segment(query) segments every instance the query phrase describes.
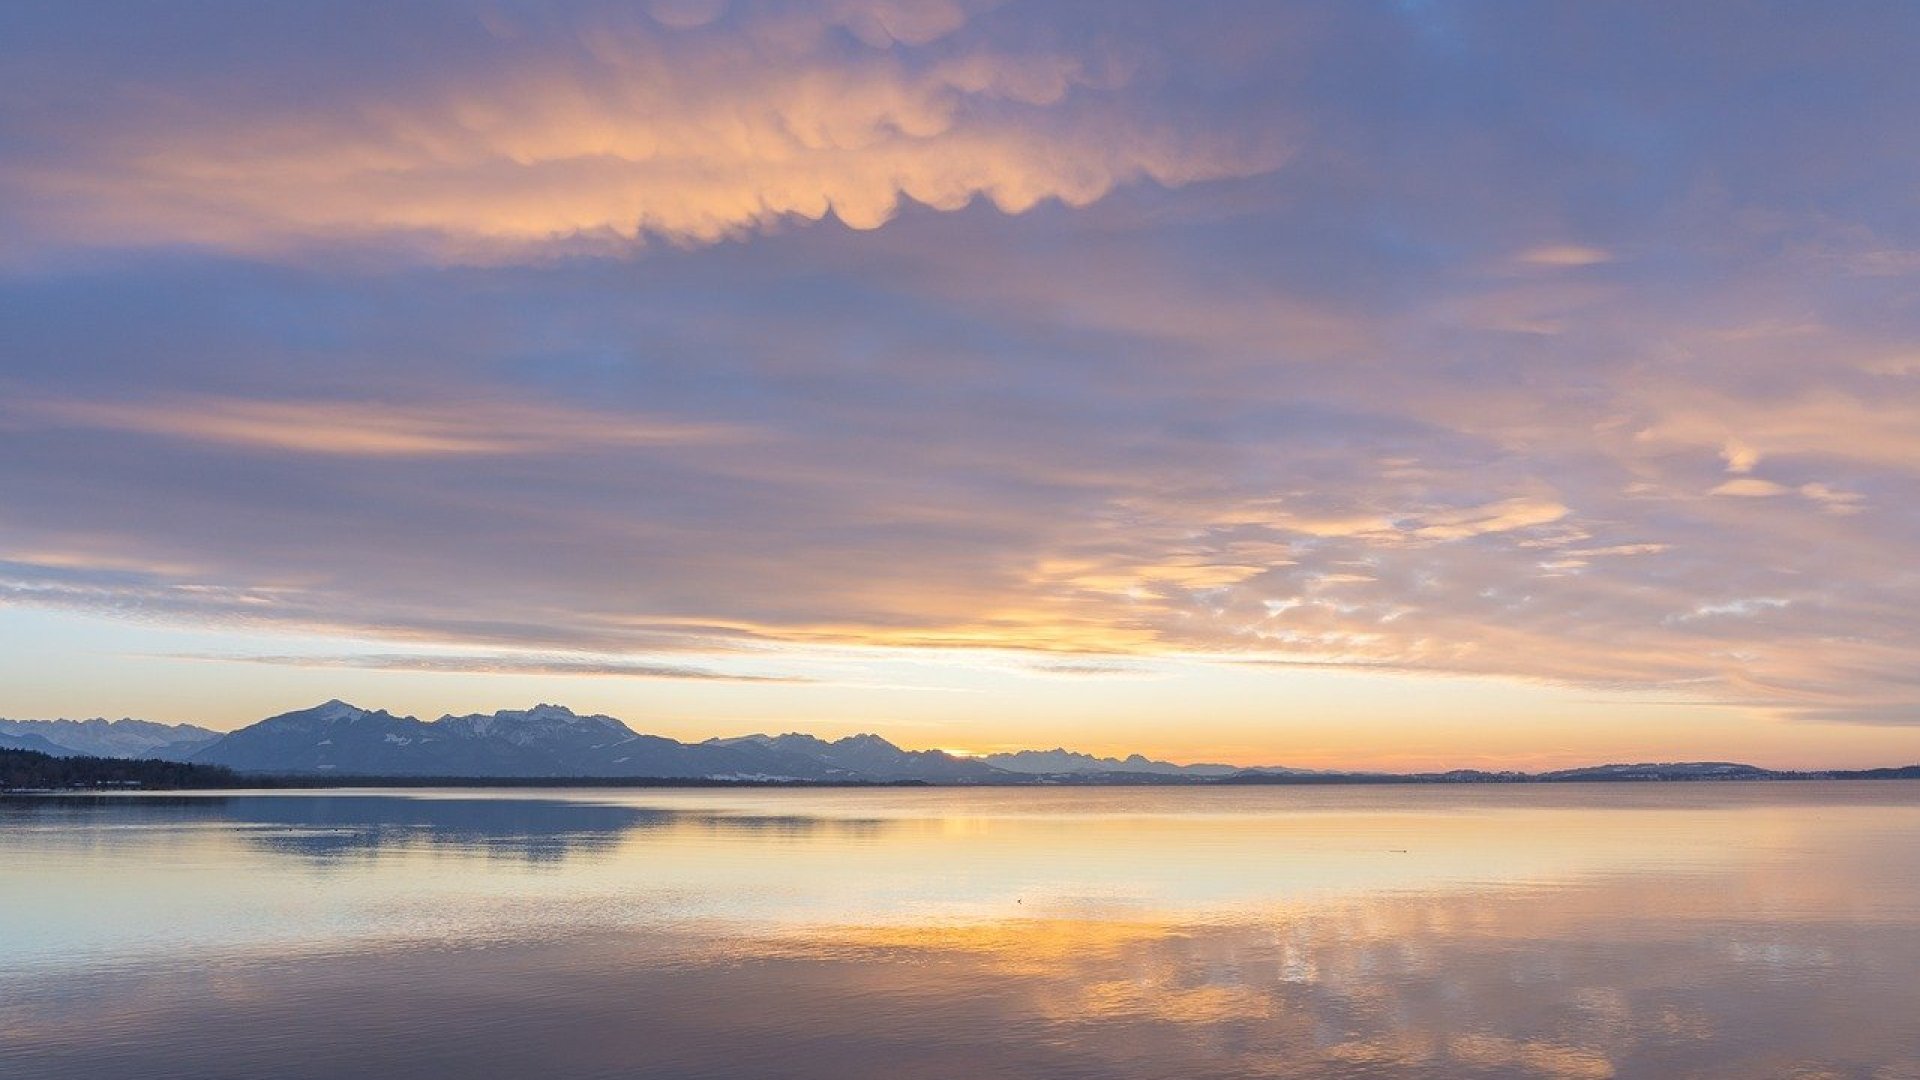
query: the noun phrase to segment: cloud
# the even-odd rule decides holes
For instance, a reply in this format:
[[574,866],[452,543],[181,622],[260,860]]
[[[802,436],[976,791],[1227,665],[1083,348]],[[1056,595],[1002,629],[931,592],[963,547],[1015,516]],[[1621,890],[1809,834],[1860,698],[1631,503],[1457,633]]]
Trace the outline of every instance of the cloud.
[[[0,234],[43,246],[1,275],[0,602],[175,625],[288,629],[394,642],[395,657],[439,647],[613,657],[857,649],[1002,650],[1097,666],[1158,657],[1571,683],[1729,707],[1753,717],[1892,722],[1915,714],[1920,490],[1920,331],[1911,261],[1877,256],[1837,276],[1839,256],[1920,250],[1910,217],[1920,85],[1880,15],[1835,14],[1816,57],[1786,19],[1700,20],[1651,3],[1629,18],[1461,11],[1449,45],[1390,13],[1332,8],[1306,20],[1264,3],[1173,13],[1149,6],[790,5],[739,3],[501,10],[484,22],[410,6],[372,35],[367,13],[273,9],[211,25],[193,11],[107,33],[86,16],[8,36]],[[1768,83],[1785,62],[1831,93],[1761,100],[1709,92],[1702,57],[1729,79]],[[1746,597],[1783,606],[1700,615]],[[803,227],[828,215],[878,230]]]
[[1502,533],[1554,523],[1569,514],[1568,508],[1555,501],[1525,497],[1518,497],[1487,505],[1427,515],[1413,531],[1417,537],[1439,540],[1456,540],[1493,533]]
[[1807,482],[1798,488],[1799,493],[1804,497],[1820,505],[1824,512],[1843,515],[1857,513],[1863,509],[1864,497],[1856,493],[1837,490],[1824,483],[1816,482]]
[[1795,709],[1788,713],[1791,719],[1801,722],[1820,724],[1849,724],[1898,727],[1920,726],[1920,701],[1907,700],[1887,703],[1850,703],[1827,706]]
[[71,400],[29,400],[0,406],[0,415],[13,414],[16,423],[135,433],[183,440],[298,453],[351,457],[418,457],[554,453],[596,446],[657,446],[711,443],[745,437],[741,429],[725,425],[649,419],[527,403],[476,402],[408,405],[363,401],[263,400],[190,395],[135,402]]
[[[723,21],[717,5],[656,4],[651,19],[591,8],[550,21],[491,15],[485,44],[447,46],[442,61],[395,83],[335,85],[296,101],[216,83],[163,96],[110,92],[86,115],[26,115],[39,149],[0,173],[0,184],[25,206],[42,243],[104,246],[194,244],[260,254],[345,244],[423,250],[438,259],[494,261],[584,250],[620,250],[651,240],[702,245],[830,215],[854,229],[877,229],[910,201],[950,212],[980,198],[1013,215],[1050,199],[1081,207],[1137,180],[1172,186],[1272,171],[1287,156],[1272,133],[1200,130],[1129,106],[1128,72],[1104,56],[953,40],[975,5],[902,0],[818,5],[743,4]],[[448,43],[469,41],[470,25],[445,26]]]
[[[1910,378],[1882,380],[1871,397],[1864,392],[1870,383],[1850,387],[1853,373],[1843,368],[1798,374],[1796,381],[1807,383],[1793,392],[1758,396],[1741,390],[1736,382],[1720,380],[1675,387],[1664,379],[1639,391],[1666,399],[1645,406],[1659,418],[1636,436],[1645,443],[1707,447],[1734,463],[1751,466],[1763,458],[1795,457],[1854,462],[1906,470],[1920,460],[1920,390]],[[1729,457],[1727,447],[1737,442],[1740,456]],[[1768,371],[1768,379],[1779,379],[1788,372]]]
[[1772,597],[1753,597],[1720,602],[1702,604],[1690,612],[1675,616],[1676,622],[1721,617],[1750,617],[1763,612],[1783,609],[1789,606],[1790,601]]
[[690,29],[708,25],[723,15],[727,6],[726,0],[653,0],[646,6],[650,15],[664,26],[676,29]]
[[174,658],[218,662],[235,662],[304,668],[507,675],[567,676],[764,683],[799,683],[813,681],[804,677],[726,672],[703,667],[617,658],[498,655],[454,655],[434,653],[380,653],[349,655],[248,655],[192,654]]
[[1051,676],[1136,679],[1158,677],[1158,673],[1150,668],[1135,664],[1111,662],[1088,662],[1054,661],[1028,664],[1020,670]]
[[1748,498],[1766,498],[1786,493],[1791,490],[1777,483],[1754,477],[1741,476],[1725,481],[1711,490],[1710,494],[1721,496],[1730,496]]
[[1760,460],[1760,454],[1751,447],[1736,440],[1729,440],[1722,451],[1728,472],[1738,474],[1751,473]]
[[1604,249],[1574,244],[1562,244],[1533,248],[1522,252],[1515,257],[1517,261],[1534,266],[1567,268],[1597,265],[1612,261],[1613,255]]

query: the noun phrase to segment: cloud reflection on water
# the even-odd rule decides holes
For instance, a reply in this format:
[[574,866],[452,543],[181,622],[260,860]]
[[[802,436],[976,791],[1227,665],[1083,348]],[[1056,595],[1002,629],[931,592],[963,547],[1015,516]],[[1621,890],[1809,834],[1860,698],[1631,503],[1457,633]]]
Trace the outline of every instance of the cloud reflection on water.
[[[336,957],[297,964],[229,963],[190,973],[148,970],[20,999],[2,1011],[20,1078],[123,1075],[462,1076],[1123,1077],[1911,1075],[1913,927],[1719,922],[1689,932],[1649,933],[1629,919],[1598,923],[1558,915],[1551,897],[1471,894],[1374,898],[1223,925],[1031,920],[928,932],[824,935],[804,947],[752,939],[625,936],[541,946]],[[1586,899],[1596,907],[1631,899],[1634,881],[1601,884]]]
[[827,831],[851,834],[871,833],[884,823],[793,815],[764,816],[705,813],[577,799],[458,797],[410,798],[400,794],[307,794],[278,795],[151,797],[132,805],[113,797],[73,797],[15,804],[1,808],[10,824],[86,819],[97,828],[100,818],[150,828],[173,824],[230,825],[232,835],[264,852],[298,856],[319,862],[438,849],[491,858],[516,858],[538,863],[613,853],[634,833],[673,828],[805,836]]
[[[1552,791],[1363,791],[1171,796],[1158,792],[598,793],[576,797],[283,795],[66,805],[50,834],[13,815],[0,846],[28,870],[112,871],[154,922],[174,921],[196,905],[217,915],[182,939],[0,970],[0,1073],[25,1080],[195,1076],[908,1077],[1913,1076],[1920,1057],[1920,907],[1908,886],[1920,873],[1914,784]],[[276,904],[284,926],[252,938],[238,915]],[[112,921],[104,893],[88,889],[88,926]],[[91,836],[74,815],[103,814]],[[0,899],[31,900],[3,879]]]

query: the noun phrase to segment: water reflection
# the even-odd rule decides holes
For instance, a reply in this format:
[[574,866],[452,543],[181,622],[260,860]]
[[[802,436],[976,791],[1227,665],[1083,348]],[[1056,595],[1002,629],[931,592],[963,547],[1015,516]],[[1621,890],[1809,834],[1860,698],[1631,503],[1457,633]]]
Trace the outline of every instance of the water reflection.
[[321,862],[377,854],[382,848],[426,845],[453,847],[479,854],[541,862],[614,849],[628,831],[665,826],[672,815],[642,808],[537,800],[398,800],[381,796],[351,796],[322,799],[295,796],[247,799],[243,808],[246,821],[262,828],[245,834],[248,842],[272,853],[294,855]]
[[[324,1076],[945,1078],[1112,1077],[1920,1076],[1920,784],[1868,790],[1553,796],[1423,793],[1183,800],[1159,794],[746,797],[650,795],[619,806],[589,800],[425,798],[246,797],[207,806],[102,807],[96,846],[70,816],[51,840],[0,815],[0,902],[10,914],[37,911],[14,870],[114,873],[161,922],[207,906],[217,917],[171,941],[116,939],[95,906],[64,962],[0,939],[0,976],[0,1075],[15,1078]],[[279,828],[383,837],[354,859],[262,842]],[[498,841],[596,835],[557,861],[488,855]],[[305,899],[249,929],[241,914],[289,895]],[[100,957],[103,939],[126,945],[118,960]],[[162,869],[163,854],[187,864],[178,878]]]
[[296,965],[227,963],[189,971],[143,971],[18,997],[0,1007],[0,1063],[18,1080],[120,1076],[784,1077],[856,1080],[860,1078],[1482,1076],[1609,1077],[1911,1076],[1916,1060],[1913,927],[1760,927],[1732,921],[1672,934],[1643,934],[1619,923],[1569,923],[1536,898],[1481,911],[1484,898],[1418,897],[1279,914],[1261,923],[1214,925],[1031,921],[909,935],[860,935],[795,949],[763,941],[648,941],[619,936],[547,946],[321,959]]
[[605,856],[641,830],[683,829],[715,833],[743,832],[797,840],[829,832],[839,835],[870,836],[889,826],[889,822],[786,814],[771,816],[537,797],[324,793],[278,795],[68,796],[0,801],[0,829],[20,830],[36,826],[66,844],[76,829],[84,836],[115,830],[225,825],[243,842],[265,853],[302,857],[319,865],[412,849],[443,849],[480,857],[556,862],[571,856]]

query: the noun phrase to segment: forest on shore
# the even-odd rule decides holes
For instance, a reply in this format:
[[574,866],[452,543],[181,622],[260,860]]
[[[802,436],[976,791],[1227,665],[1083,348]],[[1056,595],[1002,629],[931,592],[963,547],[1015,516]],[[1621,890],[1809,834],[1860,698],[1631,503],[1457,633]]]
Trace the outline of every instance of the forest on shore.
[[136,760],[79,756],[61,757],[30,750],[0,749],[0,790],[86,790],[90,789],[153,790],[239,787],[239,775],[226,767],[149,759]]

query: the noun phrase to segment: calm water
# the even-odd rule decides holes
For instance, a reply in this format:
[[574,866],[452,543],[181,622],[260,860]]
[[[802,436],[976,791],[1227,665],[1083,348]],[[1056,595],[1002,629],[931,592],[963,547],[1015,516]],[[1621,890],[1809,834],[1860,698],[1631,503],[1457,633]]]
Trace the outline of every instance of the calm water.
[[1920,1077],[1920,783],[1032,790],[348,792],[0,799],[0,1078],[112,1077],[787,1077],[816,1078],[1541,1076]]

